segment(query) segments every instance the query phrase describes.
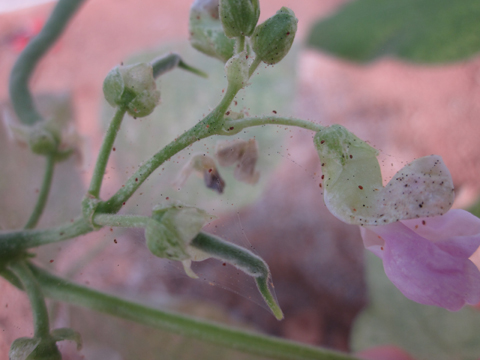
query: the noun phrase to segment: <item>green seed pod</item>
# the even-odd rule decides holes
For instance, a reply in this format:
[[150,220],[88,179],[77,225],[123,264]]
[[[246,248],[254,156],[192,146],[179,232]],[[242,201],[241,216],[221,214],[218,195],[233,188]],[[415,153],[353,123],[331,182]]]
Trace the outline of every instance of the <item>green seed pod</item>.
[[253,33],[257,24],[260,14],[260,8],[258,0],[220,0],[219,12],[224,31],[227,37],[232,38],[243,36],[251,36]]
[[126,107],[129,114],[134,117],[144,117],[152,113],[159,102],[160,98],[160,94],[156,87],[155,80],[153,76],[153,69],[151,64],[143,63],[133,65],[116,67],[110,71],[105,80],[103,85],[103,89],[106,100],[114,107]]
[[292,46],[297,29],[297,24],[298,20],[295,16],[294,12],[286,7],[282,7],[274,16],[268,19],[256,28],[251,38],[252,43],[252,47],[257,56],[264,62],[270,65],[280,62],[287,54]]
[[454,198],[452,178],[447,168],[440,157],[434,155],[421,158],[410,163],[398,171],[384,188],[379,164],[377,159],[378,151],[340,125],[333,125],[320,131],[315,135],[314,140],[322,165],[324,197],[325,204],[332,214],[344,222],[359,225],[382,225],[393,222],[415,218],[442,215],[451,207]]
[[190,10],[189,28],[190,34],[190,42],[192,46],[199,51],[207,55],[218,59],[225,63],[230,58],[233,56],[234,52],[235,41],[226,37],[219,16],[219,0],[195,0]]

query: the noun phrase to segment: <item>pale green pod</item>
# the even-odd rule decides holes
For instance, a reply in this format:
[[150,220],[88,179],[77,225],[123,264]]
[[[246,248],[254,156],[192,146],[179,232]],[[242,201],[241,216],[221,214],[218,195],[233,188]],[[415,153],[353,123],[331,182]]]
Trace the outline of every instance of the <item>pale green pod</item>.
[[324,196],[325,204],[332,214],[344,222],[359,225],[382,225],[397,221],[423,217],[442,215],[450,209],[454,200],[453,183],[450,173],[440,157],[435,155],[420,158],[407,165],[395,174],[388,184],[384,188],[376,150],[340,125],[333,125],[318,132],[315,136],[314,140],[322,165]]
[[225,71],[229,85],[230,86],[234,86],[237,90],[237,91],[247,86],[249,77],[249,68],[248,57],[245,50],[229,59],[225,65]]

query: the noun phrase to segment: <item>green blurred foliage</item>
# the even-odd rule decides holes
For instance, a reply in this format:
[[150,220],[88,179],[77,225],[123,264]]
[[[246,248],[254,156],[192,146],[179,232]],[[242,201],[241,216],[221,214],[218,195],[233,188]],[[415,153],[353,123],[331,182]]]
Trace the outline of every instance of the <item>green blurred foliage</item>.
[[330,17],[320,20],[312,29],[307,41],[308,46],[315,48],[348,60],[359,62],[367,62],[386,55],[395,56],[408,61],[420,63],[441,63],[457,61],[471,57],[480,50],[480,2],[476,0],[357,0],[348,3]]
[[360,351],[372,347],[384,345],[396,345],[405,350],[419,360],[452,360],[456,359],[469,360],[478,360],[480,352],[480,311],[468,306],[457,312],[451,312],[441,308],[418,304],[406,298],[389,280],[385,274],[381,260],[372,254],[368,253],[366,259],[367,282],[370,296],[370,304],[357,319],[354,326],[351,343],[353,351]]

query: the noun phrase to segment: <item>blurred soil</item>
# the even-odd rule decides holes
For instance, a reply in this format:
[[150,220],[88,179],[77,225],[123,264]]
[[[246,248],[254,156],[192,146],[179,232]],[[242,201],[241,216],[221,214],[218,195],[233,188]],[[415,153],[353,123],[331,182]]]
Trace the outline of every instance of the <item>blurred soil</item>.
[[[259,201],[236,214],[226,214],[209,229],[234,241],[246,233],[250,242],[271,268],[278,298],[287,318],[279,323],[267,312],[250,301],[216,287],[189,287],[186,279],[168,281],[141,259],[148,255],[132,241],[122,241],[122,247],[117,247],[88,265],[82,278],[91,278],[89,285],[115,291],[144,293],[150,296],[167,289],[173,294],[204,299],[234,310],[235,316],[267,332],[304,342],[347,351],[351,324],[367,299],[363,275],[363,246],[356,227],[346,226],[331,216],[322,204],[318,178],[310,174],[321,170],[309,133],[295,130],[295,134],[287,145],[292,158],[285,160],[271,179],[271,185]],[[403,161],[434,153],[441,155],[452,172],[460,203],[465,204],[478,194],[478,141],[480,109],[476,99],[480,98],[480,59],[476,58],[454,65],[430,67],[408,65],[387,58],[365,66],[349,64],[312,51],[304,51],[300,57],[298,93],[296,109],[298,116],[325,124],[340,123],[381,149],[390,163],[400,166]],[[98,120],[103,77],[110,69],[134,52],[155,47],[161,43],[188,38],[187,20],[190,0],[165,1],[91,0],[84,5],[57,44],[41,63],[34,76],[32,86],[34,92],[70,91],[73,96],[78,130],[90,139],[91,154],[96,154],[102,137]],[[51,11],[51,4],[0,15],[0,101],[6,100],[8,75],[23,40],[18,38],[32,33]],[[31,335],[31,315],[26,298],[4,280],[0,280],[0,359],[6,359],[10,343],[17,337]],[[303,39],[312,21],[336,8],[344,0],[308,1],[284,0],[281,4],[292,8],[299,19],[299,40]],[[274,13],[280,5],[276,0],[261,0],[262,20]],[[61,269],[79,254],[66,251],[60,254],[53,267]],[[234,236],[225,229],[240,218],[243,232]],[[122,272],[108,273],[109,262],[122,263]],[[90,178],[93,156],[82,175],[85,182]],[[94,245],[97,233],[84,238],[84,244]],[[134,268],[136,277],[129,276]]]

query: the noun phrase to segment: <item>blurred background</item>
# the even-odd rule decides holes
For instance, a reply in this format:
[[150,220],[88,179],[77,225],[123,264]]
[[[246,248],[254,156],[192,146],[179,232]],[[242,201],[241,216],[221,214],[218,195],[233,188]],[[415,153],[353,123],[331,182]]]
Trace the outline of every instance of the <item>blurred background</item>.
[[[249,130],[235,138],[256,138],[259,144],[261,181],[253,187],[234,180],[232,168],[219,169],[227,184],[222,196],[204,187],[202,179],[191,177],[179,191],[173,184],[192,153],[213,154],[218,138],[208,139],[184,151],[156,171],[123,208],[122,213],[149,215],[153,206],[178,199],[218,216],[206,229],[233,242],[254,249],[270,266],[278,299],[286,318],[279,323],[264,307],[252,280],[216,261],[194,264],[200,279],[190,280],[177,265],[149,254],[140,231],[105,228],[87,236],[39,249],[35,261],[48,269],[83,284],[145,303],[332,349],[352,352],[385,345],[402,348],[417,359],[476,359],[480,357],[480,319],[476,309],[469,307],[457,313],[419,305],[404,298],[386,279],[380,261],[365,255],[357,227],[345,225],[330,215],[323,204],[320,182],[321,172],[311,132],[276,126]],[[261,22],[274,14],[282,6],[290,7],[299,19],[296,43],[287,57],[275,67],[260,66],[249,87],[238,95],[236,109],[252,115],[272,114],[300,117],[326,125],[338,122],[379,149],[382,168],[386,179],[413,158],[434,154],[441,155],[452,173],[457,194],[456,207],[469,207],[478,198],[478,128],[480,84],[479,31],[473,36],[470,18],[480,14],[472,1],[460,0],[461,10],[448,8],[446,1],[421,0],[424,7],[410,8],[411,0],[394,7],[388,0],[261,1]],[[188,43],[188,17],[191,1],[90,0],[80,9],[57,44],[40,63],[30,84],[40,107],[47,115],[71,118],[82,138],[81,155],[60,164],[56,170],[52,193],[39,227],[54,226],[77,216],[111,111],[102,98],[102,82],[109,70],[118,64],[145,61],[172,51],[209,74],[207,80],[176,70],[161,77],[158,83],[162,96],[160,106],[146,119],[125,118],[107,169],[102,198],[112,196],[139,164],[198,121],[219,102],[226,84],[222,64],[191,49]],[[68,343],[61,344],[65,359],[192,359],[253,359],[246,355],[62,304],[50,303],[53,327],[71,326],[84,336],[84,348],[79,354]],[[0,229],[21,228],[34,204],[42,176],[43,159],[14,144],[2,122],[0,126]],[[14,8],[11,1],[0,1],[0,118],[8,114],[8,76],[14,62],[29,40],[39,32],[55,4],[51,2]],[[8,348],[15,338],[32,335],[30,308],[25,295],[0,278],[0,359],[7,359]],[[445,39],[459,46],[460,52],[452,50]],[[456,15],[451,22],[446,14]]]

